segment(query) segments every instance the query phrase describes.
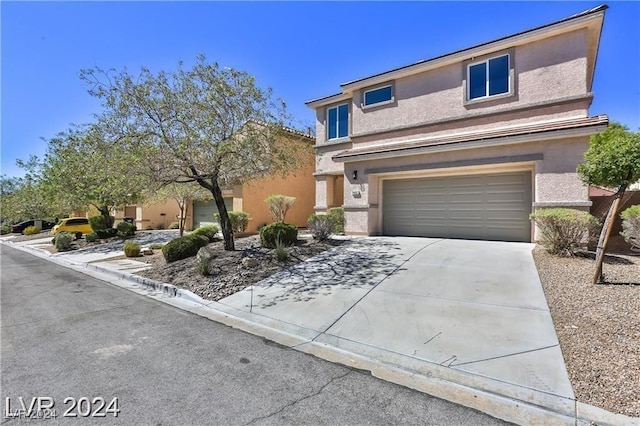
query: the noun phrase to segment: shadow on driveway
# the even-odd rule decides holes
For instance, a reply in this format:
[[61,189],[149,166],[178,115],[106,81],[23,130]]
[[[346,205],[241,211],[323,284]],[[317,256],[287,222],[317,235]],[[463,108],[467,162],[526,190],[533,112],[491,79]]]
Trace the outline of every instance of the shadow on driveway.
[[[357,239],[346,242],[342,245],[322,253],[304,262],[295,265],[259,282],[253,285],[257,298],[263,298],[262,302],[254,300],[255,305],[263,308],[275,305],[279,302],[289,301],[298,302],[308,302],[319,296],[327,296],[337,289],[361,289],[368,290],[388,276],[402,270],[398,267],[406,260],[401,251],[399,244],[388,240]],[[271,292],[262,293],[268,289],[275,290],[286,290],[281,294],[274,297]],[[271,297],[267,297],[267,293],[271,293]]]

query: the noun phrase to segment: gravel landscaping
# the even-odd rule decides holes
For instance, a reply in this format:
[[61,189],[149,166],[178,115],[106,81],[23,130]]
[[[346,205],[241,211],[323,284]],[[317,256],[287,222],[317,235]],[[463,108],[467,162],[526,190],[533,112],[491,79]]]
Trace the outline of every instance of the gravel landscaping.
[[612,412],[640,418],[640,256],[611,255],[607,257],[603,268],[606,284],[591,284],[595,268],[593,257],[588,255],[566,258],[551,255],[538,245],[533,253],[543,287],[552,316],[571,382],[578,400]]
[[196,257],[192,257],[167,264],[164,259],[161,250],[155,250],[153,255],[138,259],[149,264],[153,267],[137,274],[155,280],[175,285],[189,290],[206,300],[217,301],[237,292],[252,284],[270,276],[283,269],[305,260],[342,243],[342,240],[330,240],[326,242],[317,242],[310,238],[300,238],[296,244],[287,248],[289,256],[286,261],[280,262],[275,259],[274,249],[268,249],[261,247],[259,235],[235,239],[236,251],[225,251],[222,241],[207,245],[207,249],[213,257],[209,264],[209,276],[204,276],[199,273]]

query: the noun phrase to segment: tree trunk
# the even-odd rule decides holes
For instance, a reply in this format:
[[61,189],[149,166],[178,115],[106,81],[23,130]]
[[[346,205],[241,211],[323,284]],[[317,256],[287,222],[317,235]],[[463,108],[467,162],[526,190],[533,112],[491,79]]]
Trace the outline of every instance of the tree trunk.
[[614,199],[605,219],[599,238],[596,250],[596,270],[593,279],[593,284],[595,284],[603,282],[603,262],[610,235],[613,228],[613,223],[618,212],[620,203],[628,185],[624,184],[619,187],[618,190],[614,196]]
[[221,189],[215,179],[212,183],[211,191],[217,206],[220,217],[221,230],[224,238],[224,249],[230,251],[235,250],[235,246],[234,241],[232,225],[225,205]]
[[179,227],[179,236],[182,237],[184,233],[185,217],[185,215],[186,199],[176,199],[177,204],[178,204],[180,215],[178,219]]
[[107,206],[102,206],[99,210],[104,219],[106,229],[109,229],[113,227],[113,222],[110,213],[110,208]]

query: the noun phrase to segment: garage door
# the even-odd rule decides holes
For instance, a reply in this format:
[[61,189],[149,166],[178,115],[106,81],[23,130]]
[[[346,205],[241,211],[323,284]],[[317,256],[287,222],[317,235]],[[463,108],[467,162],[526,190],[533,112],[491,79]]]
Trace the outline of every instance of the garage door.
[[386,180],[383,184],[383,231],[385,235],[437,237],[530,242],[531,224],[529,217],[531,210],[531,172],[512,173],[473,175],[393,180]]
[[[217,223],[214,219],[213,214],[218,212],[216,204],[214,200],[207,201],[194,201],[194,229],[202,226]],[[225,205],[228,211],[233,211],[233,198],[225,198]]]

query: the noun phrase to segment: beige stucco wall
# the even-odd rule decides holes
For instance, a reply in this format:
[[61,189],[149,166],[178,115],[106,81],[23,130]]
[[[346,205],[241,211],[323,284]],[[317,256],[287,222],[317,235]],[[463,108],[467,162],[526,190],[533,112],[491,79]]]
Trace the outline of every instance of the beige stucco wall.
[[259,226],[273,222],[267,206],[264,201],[269,195],[280,194],[295,197],[296,201],[292,209],[287,213],[286,222],[301,227],[306,227],[307,219],[314,211],[316,182],[313,175],[315,168],[313,158],[309,157],[309,161],[294,174],[290,174],[284,179],[279,176],[268,178],[245,184],[240,188],[234,188],[234,210],[236,209],[237,199],[241,196],[241,209],[250,214],[248,232],[257,232]]
[[[350,136],[357,138],[362,134],[377,132],[420,123],[430,123],[457,117],[472,116],[479,113],[506,112],[510,109],[532,106],[558,99],[578,96],[587,94],[587,33],[585,29],[560,35],[491,54],[489,58],[508,51],[513,52],[515,95],[497,100],[465,105],[464,91],[465,65],[461,62],[399,79],[393,82],[395,89],[395,102],[379,107],[363,109],[360,104],[363,90],[356,90],[350,103]],[[505,126],[545,120],[553,118],[585,117],[589,101],[555,110],[516,113],[511,117],[490,117],[486,119],[431,128],[428,132],[449,132],[453,129],[469,131],[489,128],[499,121]],[[334,104],[316,109],[316,131],[318,145],[326,143],[326,110]],[[356,142],[366,143],[365,139]],[[379,137],[374,140],[381,142]]]

